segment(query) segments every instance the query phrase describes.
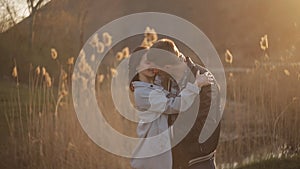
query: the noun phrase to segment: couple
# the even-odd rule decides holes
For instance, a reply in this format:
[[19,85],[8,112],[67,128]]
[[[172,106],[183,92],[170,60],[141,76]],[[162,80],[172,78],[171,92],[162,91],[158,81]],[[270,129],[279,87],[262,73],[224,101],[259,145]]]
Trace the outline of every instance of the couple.
[[[130,89],[134,94],[135,106],[138,111],[139,123],[137,127],[137,134],[139,138],[151,138],[164,133],[164,137],[159,137],[158,141],[154,142],[148,141],[143,141],[137,147],[135,153],[146,154],[160,148],[162,153],[142,158],[133,158],[130,165],[135,169],[198,169],[215,169],[214,155],[218,142],[220,131],[220,124],[210,137],[203,143],[199,143],[199,136],[208,115],[209,109],[214,107],[217,112],[220,104],[218,87],[214,78],[206,69],[193,63],[191,59],[182,55],[172,40],[166,39],[161,39],[152,45],[150,48],[138,47],[131,56],[129,62],[129,69]],[[181,128],[186,124],[182,124],[176,127],[173,124],[178,114],[185,113],[194,105],[198,105],[197,109],[191,109],[197,112],[195,121],[185,138],[179,142],[176,146],[171,149],[171,143],[175,140],[177,135],[180,135]],[[168,131],[166,136],[165,131]]]

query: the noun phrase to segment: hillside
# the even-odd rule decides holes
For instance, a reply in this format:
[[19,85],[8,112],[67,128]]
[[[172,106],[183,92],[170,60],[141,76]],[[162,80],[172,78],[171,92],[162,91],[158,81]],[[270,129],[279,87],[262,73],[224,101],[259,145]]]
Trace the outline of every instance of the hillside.
[[[266,0],[228,0],[224,1],[212,0],[191,0],[187,2],[180,0],[149,1],[141,0],[116,0],[112,1],[108,0],[95,1],[91,0],[53,0],[38,11],[34,28],[35,37],[32,50],[29,50],[29,25],[31,18],[27,18],[17,25],[6,32],[0,34],[0,64],[1,62],[0,75],[1,78],[10,76],[14,57],[23,71],[26,78],[30,62],[33,66],[42,65],[49,67],[55,73],[55,62],[51,61],[50,54],[50,48],[56,48],[59,53],[59,57],[64,61],[71,56],[77,57],[79,51],[83,43],[98,29],[105,24],[124,15],[140,12],[150,11],[170,13],[186,19],[200,28],[211,40],[222,58],[226,49],[230,49],[234,56],[234,66],[240,66],[248,67],[252,65],[254,59],[259,58],[262,54],[260,50],[259,43],[260,37],[267,33],[270,43],[270,56],[277,57],[285,55],[290,49],[298,56],[300,52],[300,32],[299,28],[300,20],[300,12],[297,8],[300,4],[297,0],[280,1]],[[80,30],[83,31],[83,39],[80,41]]]

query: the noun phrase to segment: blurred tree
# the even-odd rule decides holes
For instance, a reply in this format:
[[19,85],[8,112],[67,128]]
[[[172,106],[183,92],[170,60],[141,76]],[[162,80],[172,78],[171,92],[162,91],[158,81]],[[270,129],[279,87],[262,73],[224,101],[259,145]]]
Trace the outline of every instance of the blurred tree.
[[4,32],[5,31],[16,24],[17,16],[15,7],[8,1],[10,0],[0,0],[1,9],[0,22],[0,32]]
[[90,1],[79,1],[79,10],[80,12],[78,13],[79,29],[79,46],[80,44],[79,48],[82,48],[84,44],[84,35],[85,29],[84,31],[85,25],[84,26],[85,22],[85,21],[88,14],[88,6],[92,4],[91,3]]
[[29,49],[32,49],[33,44],[35,36],[35,31],[34,26],[35,28],[36,15],[39,9],[44,5],[50,1],[51,0],[26,0],[27,6],[29,13],[30,24],[29,25]]

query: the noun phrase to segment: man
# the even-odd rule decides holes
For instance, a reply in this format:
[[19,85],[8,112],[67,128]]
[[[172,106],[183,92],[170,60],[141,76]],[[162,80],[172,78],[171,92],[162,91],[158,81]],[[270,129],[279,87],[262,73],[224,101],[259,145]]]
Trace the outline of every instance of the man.
[[[216,116],[220,115],[220,104],[219,87],[214,79],[214,84],[201,88],[200,97],[200,101],[197,115],[196,120],[191,129],[187,134],[185,138],[178,143],[172,150],[173,162],[173,169],[216,169],[214,158],[215,156],[215,151],[217,147],[220,133],[220,124],[218,123],[212,125],[215,129],[207,140],[200,144],[200,134],[206,121],[218,121]],[[194,77],[199,70],[201,74],[207,73],[211,74],[208,70],[201,66],[193,63],[191,59],[182,55],[179,51],[174,42],[168,39],[162,39],[153,44],[153,45],[147,55],[147,60],[156,67],[170,74],[174,78],[172,78],[165,73],[158,75],[156,82],[160,84],[170,91],[170,93],[175,95],[179,93],[179,89],[182,89],[187,82],[192,79],[188,74],[184,75],[186,72],[183,67],[187,65],[190,70],[193,73]],[[157,49],[166,51],[172,54],[173,56],[167,54],[159,55],[159,51],[151,49]],[[181,127],[185,127],[179,125],[179,127],[174,128],[175,139],[178,132],[180,134]],[[170,126],[174,121],[174,117],[169,117]],[[215,116],[209,116],[210,108]],[[177,79],[180,77],[184,77],[179,80]],[[174,83],[176,79],[178,83]]]

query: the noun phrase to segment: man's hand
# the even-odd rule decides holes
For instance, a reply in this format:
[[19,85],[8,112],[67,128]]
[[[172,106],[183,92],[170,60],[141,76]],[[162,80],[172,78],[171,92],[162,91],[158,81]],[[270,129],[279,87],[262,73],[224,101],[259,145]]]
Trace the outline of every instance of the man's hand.
[[208,72],[203,73],[205,74],[200,74],[200,71],[197,71],[196,78],[195,82],[193,83],[200,88],[204,86],[206,86],[214,83],[213,81],[214,79],[212,74]]

